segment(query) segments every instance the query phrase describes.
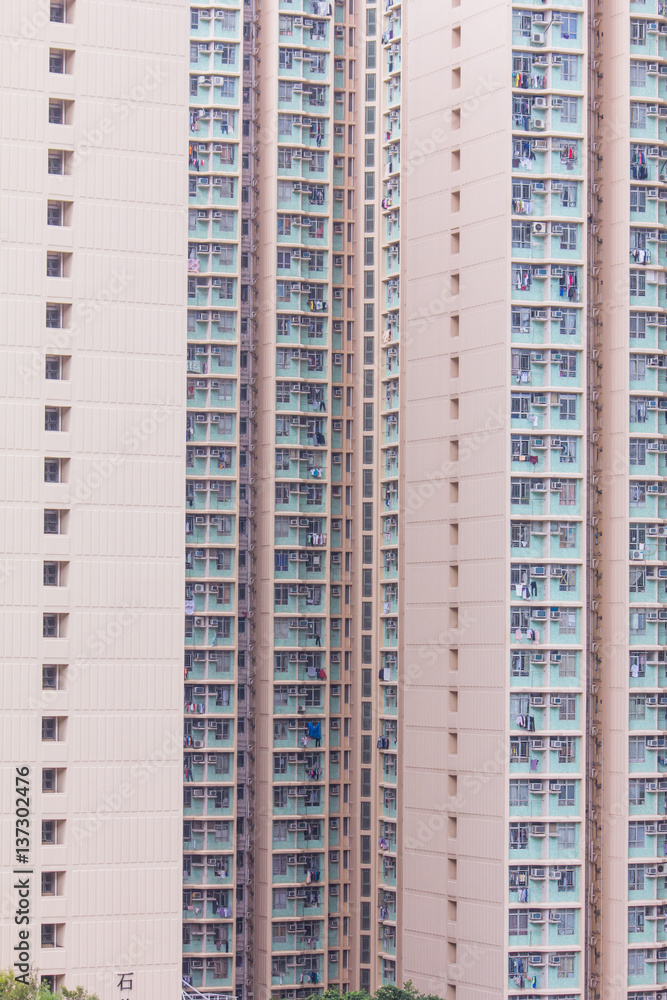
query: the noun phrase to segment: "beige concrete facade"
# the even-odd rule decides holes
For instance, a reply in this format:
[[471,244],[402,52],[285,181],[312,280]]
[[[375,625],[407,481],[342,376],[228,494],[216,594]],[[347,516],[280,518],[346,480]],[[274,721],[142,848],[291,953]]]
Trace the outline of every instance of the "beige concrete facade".
[[[33,961],[54,985],[81,983],[106,997],[128,997],[113,977],[132,970],[135,991],[215,999],[302,1000],[327,988],[370,990],[407,981],[446,1000],[504,997],[664,999],[667,830],[664,499],[665,212],[667,13],[660,0],[532,3],[341,0],[225,0],[182,3],[54,3],[11,12],[3,69],[0,242],[5,298],[4,441],[3,802],[16,766],[32,767]],[[11,822],[3,826],[3,917],[15,903]],[[0,961],[9,965],[18,928],[3,922]],[[185,577],[182,570],[182,481],[186,479]],[[190,119],[183,112],[188,34]],[[185,688],[180,689],[183,609]]]
[[[15,963],[21,931],[29,931],[29,964],[54,987],[82,985],[106,1000],[119,996],[174,997],[180,988],[181,774],[184,415],[185,411],[185,188],[187,8],[182,2],[31,2],[5,8],[2,25],[0,271],[2,286],[2,554],[2,782],[0,967]],[[29,849],[15,843],[15,802],[23,809],[16,768],[29,768]],[[14,915],[26,901],[21,879],[29,882],[30,924],[15,923]]]

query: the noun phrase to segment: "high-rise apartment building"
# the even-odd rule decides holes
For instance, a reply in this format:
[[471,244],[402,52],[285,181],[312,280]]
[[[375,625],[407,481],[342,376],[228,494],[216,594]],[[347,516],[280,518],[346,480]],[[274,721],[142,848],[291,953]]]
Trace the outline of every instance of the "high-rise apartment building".
[[[569,1000],[606,995],[655,1000],[667,993],[664,896],[667,835],[664,648],[662,398],[667,305],[663,272],[667,12],[661,2],[486,3],[253,1],[191,8],[190,453],[192,522],[187,659],[189,705],[200,735],[186,727],[186,835],[200,853],[186,888],[186,983],[295,999],[331,985],[354,988],[406,981],[451,1000],[503,995]],[[221,804],[210,772],[229,746]]]
[[24,977],[34,968],[53,988],[82,986],[103,998],[176,996],[181,987],[180,951],[182,668],[182,548],[185,394],[185,163],[188,7],[178,0],[28,0],[3,8],[0,101],[0,252],[2,368],[1,517],[2,779],[0,966]]
[[191,6],[190,123],[188,462],[184,776],[184,984],[191,991],[301,998],[328,986],[397,981],[398,563],[398,378],[400,187],[401,3],[384,8],[312,0],[230,3]]
[[[40,939],[34,962],[55,986],[73,977],[106,997],[128,995],[103,975],[132,973],[147,994],[182,989],[189,999],[302,1000],[327,988],[365,989],[407,981],[446,1000],[498,997],[663,1000],[667,997],[667,610],[666,332],[667,11],[660,0],[489,3],[479,0],[224,0],[189,4],[189,136],[184,124],[187,10],[177,3],[54,2],[14,12],[5,65],[2,240],[7,307],[6,395],[16,397],[3,442],[5,469],[6,758],[33,768],[35,913]],[[178,967],[179,803],[183,765],[182,968]],[[181,417],[186,436],[185,579],[182,572]],[[181,718],[179,638],[185,593],[184,713]],[[11,829],[4,827],[5,899],[11,897]],[[187,339],[187,417],[180,409]],[[187,255],[187,319],[179,295]],[[3,962],[15,944],[3,926]]]

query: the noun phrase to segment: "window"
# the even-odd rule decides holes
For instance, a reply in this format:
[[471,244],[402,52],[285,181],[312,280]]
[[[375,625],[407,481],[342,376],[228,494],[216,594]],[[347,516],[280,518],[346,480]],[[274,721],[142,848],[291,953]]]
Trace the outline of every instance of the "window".
[[512,393],[511,398],[511,415],[512,419],[523,419],[527,418],[530,412],[531,398],[531,393]]
[[635,635],[644,634],[646,630],[646,616],[644,612],[638,612],[634,613],[631,613],[629,619],[629,626],[630,634]]
[[291,257],[291,251],[277,250],[277,269],[289,270],[292,264]]
[[646,355],[630,355],[629,364],[629,373],[630,379],[637,381],[646,379]]
[[291,169],[292,165],[292,152],[288,149],[278,149],[278,169]]
[[631,19],[631,44],[637,46],[645,46],[647,38],[646,31],[646,21],[638,19]]
[[[216,21],[219,28],[230,33],[236,31],[237,25],[237,13],[234,11],[222,11],[222,17],[219,17],[219,12],[216,11]],[[570,37],[576,37],[576,33],[575,35]]]
[[561,191],[561,203],[562,207],[577,207],[579,186],[577,182],[562,182]]
[[62,379],[62,362],[63,360],[61,356],[54,356],[52,355],[45,358],[45,378],[51,380],[58,380]]
[[58,689],[60,680],[61,670],[60,666],[56,665],[42,665],[42,689]]
[[530,492],[531,480],[527,479],[512,479],[511,484],[511,504],[530,504]]
[[509,802],[510,806],[528,806],[529,784],[528,779],[510,779],[510,785]]
[[642,949],[633,949],[628,951],[628,976],[644,976],[645,974],[646,951]]
[[236,284],[235,279],[227,278],[220,279],[219,296],[220,300],[233,300],[235,293]]
[[64,124],[66,120],[65,111],[65,102],[62,100],[57,100],[51,99],[49,101],[48,114],[48,120],[50,124]]
[[641,763],[645,762],[646,754],[646,737],[642,736],[629,736],[629,763]]
[[58,741],[59,721],[58,717],[43,717],[41,724],[42,741]]
[[577,319],[578,311],[573,309],[562,309],[563,314],[560,320],[559,333],[561,336],[568,335],[575,335],[577,332]]
[[640,891],[644,890],[644,865],[640,864],[632,864],[628,866],[628,891]]
[[288,606],[289,602],[289,589],[287,585],[276,585],[274,588],[274,604],[277,606]]
[[53,924],[41,924],[41,948],[55,948],[57,945],[57,925]]
[[532,226],[530,223],[516,222],[512,222],[512,248],[530,249],[531,244],[531,236]]
[[509,910],[509,936],[528,935],[528,910]]
[[45,409],[45,431],[60,431],[62,428],[62,413],[61,408],[47,406]]
[[219,48],[216,51],[216,59],[221,65],[230,66],[235,66],[237,58],[237,46],[230,44],[220,44]]
[[52,768],[42,768],[42,793],[54,793],[58,791],[58,769]]
[[645,297],[646,293],[646,277],[644,272],[635,270],[630,270],[630,294],[639,297]]
[[287,890],[277,889],[273,889],[273,909],[279,910],[287,908]]
[[577,438],[561,438],[559,460],[562,463],[572,463],[576,462],[577,456]]
[[60,586],[60,564],[57,562],[45,561],[43,564],[43,586]]
[[58,872],[43,872],[41,876],[41,895],[58,895]]
[[561,787],[558,792],[558,796],[557,801],[558,807],[573,807],[575,803],[575,782],[560,779],[559,783]]
[[41,840],[42,844],[47,845],[57,844],[59,842],[58,833],[58,822],[54,820],[42,820],[42,831]]
[[558,528],[559,532],[559,546],[561,549],[574,548],[576,544],[577,530],[576,524],[572,523],[561,523]]
[[[217,224],[221,232],[233,233],[236,228],[236,212],[225,210],[220,213],[220,217],[217,221]],[[225,319],[233,323],[233,316],[225,314],[222,323]]]
[[558,675],[563,678],[566,677],[577,677],[577,654],[572,651],[561,651],[560,653],[559,670]]
[[45,613],[43,616],[43,637],[53,638],[61,636],[61,619],[60,615],[51,613]]
[[563,13],[561,16],[561,39],[568,39],[573,40],[577,39],[578,25],[578,16],[575,14],[571,14]]
[[575,610],[561,610],[559,620],[559,634],[563,635],[568,634],[575,634],[576,630],[577,614]]
[[63,226],[64,207],[64,203],[59,201],[49,201],[47,204],[47,225],[58,226]]
[[630,677],[645,677],[646,675],[647,654],[644,652],[630,653]]
[[286,923],[274,923],[272,926],[272,940],[274,944],[279,943],[286,943],[287,939],[287,927]]
[[46,458],[44,461],[44,481],[48,483],[57,483],[62,481],[61,477],[62,469],[60,459],[54,459]]
[[560,695],[561,702],[559,709],[558,717],[560,721],[574,721],[576,718],[577,695],[568,693],[569,694],[564,693]]
[[559,394],[559,419],[565,421],[571,421],[576,420],[577,414],[577,410],[576,406],[577,402],[577,396],[570,394]]
[[574,506],[576,502],[576,482],[564,482],[561,486],[559,497],[559,506]]
[[530,334],[530,320],[531,318],[529,309],[513,309],[511,313],[511,329],[512,335],[526,334]]
[[561,55],[561,79],[564,81],[576,81],[578,77],[579,58],[575,55]]
[[529,742],[527,738],[519,737],[512,737],[510,741],[510,762],[527,762],[529,759]]
[[[646,87],[647,77],[647,63],[632,60],[630,66],[630,83],[631,87],[642,88]],[[632,113],[632,104],[631,106],[631,115]]]
[[279,81],[279,101],[291,102],[293,95],[293,90],[294,84],[290,82]]
[[639,439],[630,439],[629,446],[629,460],[631,465],[637,465],[642,466],[646,464],[646,444],[645,440]]
[[573,955],[561,955],[560,965],[558,967],[557,978],[573,978],[575,973],[575,960]]
[[577,250],[577,226],[572,224],[565,224],[562,228],[563,230],[560,239],[560,250]]
[[575,823],[559,823],[556,825],[557,831],[557,846],[559,850],[570,850],[575,847],[576,833]]
[[638,187],[630,187],[630,208],[631,212],[644,213],[646,212],[646,189]]
[[629,805],[644,805],[646,797],[645,784],[645,779],[630,779],[629,780]]
[[220,178],[221,182],[217,187],[220,197],[226,199],[231,199],[235,197],[235,180],[231,178],[222,177],[224,178]]
[[578,123],[579,109],[579,99],[574,97],[570,98],[564,97],[562,98],[561,119],[561,123],[574,124]]
[[60,329],[63,325],[63,305],[47,303],[45,313],[45,324],[48,329]]
[[291,384],[287,382],[276,382],[276,403],[289,403],[291,399]]
[[646,128],[646,105],[634,102],[631,102],[630,107],[630,125],[631,129],[642,130]]
[[65,71],[65,54],[63,50],[57,49],[50,49],[49,54],[49,72],[52,73],[63,74]]
[[65,152],[61,150],[49,150],[48,155],[48,173],[52,175],[62,175],[64,172],[65,156]]
[[291,216],[280,214],[279,213],[277,223],[277,231],[279,236],[287,236],[291,234],[292,226],[292,221]]

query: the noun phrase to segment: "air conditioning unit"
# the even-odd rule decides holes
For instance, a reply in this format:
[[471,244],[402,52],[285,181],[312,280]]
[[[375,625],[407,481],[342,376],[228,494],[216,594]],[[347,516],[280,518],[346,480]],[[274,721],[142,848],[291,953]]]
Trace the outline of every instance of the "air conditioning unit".
[[542,131],[546,129],[546,120],[540,117],[536,117],[532,119],[531,126],[533,130]]
[[546,235],[547,229],[547,225],[543,222],[536,222],[532,224],[531,231],[533,235],[538,235],[542,236]]

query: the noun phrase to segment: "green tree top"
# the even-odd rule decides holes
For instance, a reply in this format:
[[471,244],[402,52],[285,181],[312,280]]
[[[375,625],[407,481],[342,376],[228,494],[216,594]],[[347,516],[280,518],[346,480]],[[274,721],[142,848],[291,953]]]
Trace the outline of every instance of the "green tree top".
[[32,973],[27,984],[16,979],[13,971],[0,971],[0,1000],[64,1000],[99,1000],[98,996],[90,993],[80,986],[73,990],[63,987],[61,993],[53,994],[46,984],[41,982],[37,973]]
[[350,992],[342,994],[338,990],[332,989],[327,990],[320,994],[313,994],[308,1000],[442,1000],[433,994],[424,994],[417,990],[410,980],[401,987],[393,985],[387,985],[380,987],[371,997],[365,990]]

